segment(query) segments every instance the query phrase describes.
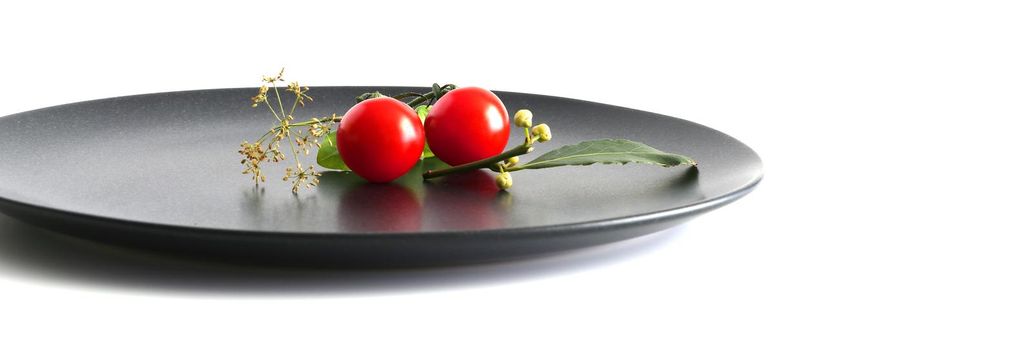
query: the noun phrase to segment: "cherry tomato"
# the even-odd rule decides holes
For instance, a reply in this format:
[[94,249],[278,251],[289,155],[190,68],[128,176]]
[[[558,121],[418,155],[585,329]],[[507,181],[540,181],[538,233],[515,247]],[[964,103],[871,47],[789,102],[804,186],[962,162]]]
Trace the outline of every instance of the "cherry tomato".
[[502,153],[508,141],[510,129],[508,114],[505,107],[496,95],[485,89],[474,87],[464,87],[448,92],[434,104],[425,120],[426,139],[433,153],[445,163],[455,166],[491,157]]
[[381,97],[363,101],[352,107],[343,117],[338,129],[337,138],[337,148],[345,164],[358,175],[370,182],[390,182],[403,175],[418,162],[423,151],[425,140],[423,127],[415,111],[404,103],[389,97]]

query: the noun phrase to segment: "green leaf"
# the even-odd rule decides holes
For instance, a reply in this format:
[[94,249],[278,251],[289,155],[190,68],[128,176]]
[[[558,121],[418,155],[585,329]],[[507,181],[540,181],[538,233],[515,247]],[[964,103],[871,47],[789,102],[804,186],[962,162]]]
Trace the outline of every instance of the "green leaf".
[[339,170],[350,171],[350,168],[345,164],[340,156],[337,148],[333,141],[336,140],[336,132],[331,132],[321,142],[317,155],[317,163],[321,166],[325,168]]
[[415,108],[415,110],[422,124],[425,120],[427,115],[429,114],[430,106],[426,105],[420,105]]
[[519,169],[537,169],[561,166],[576,165],[589,165],[597,163],[612,164],[640,163],[658,165],[666,167],[685,165],[696,165],[696,161],[681,155],[663,152],[642,143],[619,139],[601,139],[586,141],[573,145],[567,145],[546,153],[531,161],[517,167]]
[[[431,106],[425,105],[420,105],[415,108],[415,110],[422,124],[424,123],[426,118],[429,113]],[[430,150],[429,143],[425,143],[425,145],[421,159],[424,159],[434,157],[434,153]]]
[[429,147],[429,146],[430,145],[425,143],[425,146],[423,152],[421,156],[421,159],[433,158],[435,156]]

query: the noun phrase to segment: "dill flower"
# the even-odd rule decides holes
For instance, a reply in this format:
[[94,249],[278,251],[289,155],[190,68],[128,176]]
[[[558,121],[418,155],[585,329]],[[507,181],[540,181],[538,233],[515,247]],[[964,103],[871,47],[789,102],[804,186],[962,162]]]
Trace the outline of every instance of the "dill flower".
[[257,107],[259,103],[263,103],[267,101],[268,86],[263,85],[259,88],[259,92],[255,96],[251,97],[252,104],[251,107]]

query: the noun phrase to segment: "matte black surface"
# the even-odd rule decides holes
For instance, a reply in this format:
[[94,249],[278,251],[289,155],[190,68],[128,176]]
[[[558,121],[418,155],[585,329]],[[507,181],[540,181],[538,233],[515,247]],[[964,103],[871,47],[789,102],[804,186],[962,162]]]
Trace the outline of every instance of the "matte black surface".
[[[511,259],[617,241],[661,230],[745,195],[763,176],[760,158],[744,144],[718,131],[687,121],[646,112],[578,100],[528,94],[497,92],[511,113],[523,108],[534,110],[535,122],[550,124],[554,141],[536,146],[535,152],[521,158],[528,160],[556,147],[595,138],[624,138],[644,142],[661,150],[689,155],[701,163],[697,170],[636,165],[602,165],[513,172],[515,186],[508,192],[495,191],[492,173],[484,171],[421,182],[418,168],[393,184],[368,184],[350,173],[326,172],[319,187],[294,196],[280,178],[286,163],[266,165],[269,181],[257,189],[242,171],[236,151],[241,140],[252,140],[270,126],[272,118],[268,111],[248,106],[255,89],[221,89],[130,96],[56,106],[0,118],[0,210],[22,220],[68,234],[113,243],[208,257],[274,264],[393,266],[467,263]],[[423,89],[391,87],[313,87],[311,94],[316,100],[296,113],[299,119],[345,112],[359,93],[375,90],[390,93]],[[510,146],[521,142],[521,129],[513,128]],[[442,166],[432,159],[421,167]]]

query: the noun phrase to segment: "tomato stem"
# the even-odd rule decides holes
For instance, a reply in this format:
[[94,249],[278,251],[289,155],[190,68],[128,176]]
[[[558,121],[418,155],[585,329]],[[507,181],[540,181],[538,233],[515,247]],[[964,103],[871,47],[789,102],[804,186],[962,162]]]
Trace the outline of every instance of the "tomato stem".
[[538,141],[538,136],[535,135],[525,140],[520,146],[512,148],[507,151],[502,153],[497,156],[450,167],[439,169],[424,171],[424,180],[437,178],[438,177],[443,177],[447,174],[487,168],[497,172],[500,170],[516,171],[524,168],[517,166],[500,169],[500,162],[504,162],[510,158],[525,155],[534,151],[534,142]]
[[456,173],[470,171],[485,168],[491,169],[494,167],[498,167],[498,163],[504,161],[509,158],[526,154],[532,151],[533,147],[529,144],[525,143],[504,152],[496,156],[456,166],[440,169],[426,171],[422,174],[424,179],[429,179]]
[[453,90],[457,87],[453,84],[448,84],[441,86],[434,84],[432,91],[421,95],[415,98],[407,103],[410,107],[415,108],[419,105],[429,101],[438,99],[448,92]]
[[[445,94],[455,89],[457,85],[451,84],[442,85],[434,84],[431,91],[426,93],[406,92],[391,96],[391,97],[403,102],[407,103],[410,107],[415,108],[420,105],[440,98]],[[356,97],[356,102],[361,102],[365,100],[377,97],[386,96],[377,91],[376,91],[374,92],[365,93]],[[407,102],[402,99],[406,98],[410,98],[414,98]]]

